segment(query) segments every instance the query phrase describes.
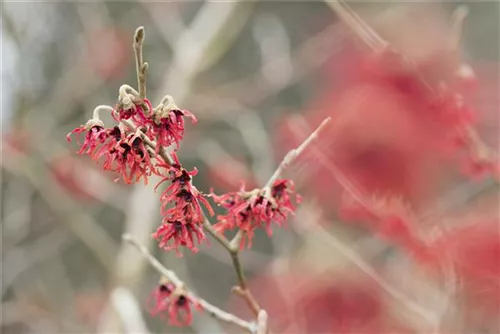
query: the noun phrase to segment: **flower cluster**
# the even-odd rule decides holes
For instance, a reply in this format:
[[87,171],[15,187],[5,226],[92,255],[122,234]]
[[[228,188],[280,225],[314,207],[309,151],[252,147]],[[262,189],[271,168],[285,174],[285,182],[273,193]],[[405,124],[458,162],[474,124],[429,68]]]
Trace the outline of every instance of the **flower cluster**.
[[178,247],[182,246],[186,247],[194,252],[198,251],[195,241],[199,243],[205,239],[205,235],[202,228],[204,217],[201,206],[202,204],[212,216],[214,213],[209,203],[192,183],[192,177],[197,174],[197,170],[188,171],[181,166],[175,153],[172,155],[174,162],[171,166],[162,165],[168,169],[168,173],[157,186],[166,181],[170,182],[170,186],[167,187],[161,195],[160,199],[162,203],[161,212],[163,217],[163,223],[153,235],[159,242],[159,246],[166,250],[175,249],[180,254]]
[[149,313],[153,316],[167,317],[170,325],[177,326],[183,326],[190,325],[192,320],[192,306],[200,310],[202,309],[195,299],[190,297],[188,293],[182,289],[178,288],[167,280],[163,279],[155,290],[151,294],[149,300]]
[[[115,108],[100,106],[95,109],[93,118],[67,135],[69,142],[72,134],[80,135],[84,134],[85,138],[78,151],[79,155],[86,155],[102,165],[103,170],[115,172],[128,184],[138,183],[142,178],[146,185],[150,176],[154,174],[163,178],[156,187],[167,180],[170,184],[160,197],[163,223],[153,235],[159,242],[160,247],[166,250],[174,249],[178,251],[180,245],[197,252],[196,245],[206,238],[202,228],[204,218],[200,203],[206,207],[211,216],[213,212],[207,201],[191,182],[192,177],[197,174],[197,170],[188,171],[182,167],[175,152],[165,158],[161,149],[175,144],[176,151],[184,135],[185,127],[184,116],[196,123],[196,118],[189,111],[179,109],[170,96],[165,96],[157,107],[153,108],[149,100],[139,98],[139,94],[129,86],[123,84],[120,88],[118,102]],[[98,116],[101,110],[109,110],[113,118],[119,124],[107,129]]]
[[[300,203],[300,196],[295,193],[293,182],[286,179],[274,181],[271,186],[261,189],[255,189],[251,191],[246,191],[243,184],[238,192],[230,192],[220,196],[216,195],[212,193],[211,196],[218,205],[228,212],[224,215],[218,215],[215,227],[218,232],[222,233],[227,230],[237,228],[244,232],[244,237],[248,240],[247,244],[250,249],[251,246],[255,228],[264,228],[270,237],[272,234],[271,224],[274,223],[281,227],[285,222],[289,214],[294,214],[295,208],[292,202],[292,198],[295,194],[295,202]],[[242,249],[245,245],[245,239],[243,239],[240,245]]]
[[179,142],[183,139],[185,128],[184,116],[192,119],[192,123],[196,123],[197,121],[196,117],[190,112],[186,110],[182,110],[175,106],[172,108],[164,108],[163,111],[157,114],[149,129],[149,135],[157,139],[157,148],[162,146],[166,147],[175,144],[177,149],[179,148]]
[[[189,117],[196,123],[196,118],[189,111],[179,109],[175,104],[170,96],[166,96],[157,107],[153,108],[151,103],[147,98],[141,99],[136,91],[129,86],[123,84],[120,88],[118,102],[115,108],[99,106],[94,112],[94,117],[85,124],[75,129],[68,134],[67,138],[70,142],[72,134],[80,135],[85,133],[85,139],[77,153],[81,155],[89,155],[94,161],[102,162],[103,169],[118,173],[127,184],[138,183],[142,178],[147,185],[149,175],[160,174],[151,158],[157,158],[161,164],[162,159],[158,158],[158,154],[161,147],[167,147],[174,144],[178,150],[180,141],[184,138],[184,117]],[[105,128],[104,124],[99,117],[99,111],[104,109],[109,110],[111,115],[118,124],[111,128]],[[148,147],[147,142],[157,142],[155,149]],[[145,141],[146,137],[150,141]]]
[[104,128],[103,122],[98,119],[92,119],[85,124],[73,130],[67,137],[68,141],[71,141],[71,134],[80,134],[85,133],[85,139],[77,153],[81,155],[87,155],[97,162],[102,164],[102,170],[116,172],[127,184],[138,183],[142,178],[147,185],[149,176],[158,173],[151,159],[150,150],[146,147],[140,132],[129,129],[125,127],[114,126],[113,128]]

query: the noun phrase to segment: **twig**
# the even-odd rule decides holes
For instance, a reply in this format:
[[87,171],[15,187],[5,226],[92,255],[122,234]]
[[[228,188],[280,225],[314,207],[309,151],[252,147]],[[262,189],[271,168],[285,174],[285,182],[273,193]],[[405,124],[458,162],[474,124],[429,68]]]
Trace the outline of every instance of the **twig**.
[[1,166],[7,170],[26,179],[39,193],[43,200],[48,206],[55,216],[71,230],[73,234],[83,242],[100,262],[108,269],[113,267],[114,259],[117,249],[116,243],[113,239],[84,209],[77,201],[73,200],[57,182],[54,182],[50,176],[50,172],[45,162],[38,160],[36,155],[32,153],[30,156],[20,154],[1,161]]
[[142,100],[146,97],[146,72],[148,68],[148,64],[143,61],[143,51],[142,53],[144,37],[145,37],[144,31],[144,27],[140,26],[142,27],[137,28],[134,35],[134,40],[133,47],[135,52],[136,68],[139,94]]
[[[248,322],[230,313],[224,311],[202,299],[194,295],[192,292],[188,291],[189,297],[196,300],[204,310],[208,312],[209,315],[219,320],[242,328],[252,333],[256,333],[256,326],[253,322]],[[183,288],[187,290],[184,282],[177,276],[175,272],[166,268],[151,254],[147,248],[143,246],[132,236],[128,234],[123,235],[123,240],[136,247],[159,273],[169,279],[169,281],[177,287]]]
[[[245,300],[249,307],[257,317],[261,309],[259,305],[248,288],[247,289],[246,281],[240,259],[239,258],[239,252],[241,240],[244,236],[244,231],[240,230],[230,242],[228,245],[224,245],[230,253],[237,276],[238,280],[238,286],[233,288],[233,291],[239,295]],[[296,148],[288,152],[276,170],[266,184],[265,188],[269,189],[269,188],[274,182],[283,172],[305,149],[311,142],[317,138],[319,134],[329,122],[331,118],[327,117],[317,128],[317,129],[310,134],[303,143]]]
[[388,43],[383,39],[355,12],[349,7],[347,3],[341,0],[326,0],[326,2],[335,13],[340,17],[342,21],[346,24],[355,32],[357,36],[371,48],[375,51],[380,51],[387,47]]
[[268,319],[268,315],[266,311],[265,310],[261,310],[258,315],[257,322],[257,334],[267,334],[268,330],[267,325]]
[[328,117],[316,128],[302,144],[295,149],[290,150],[286,155],[274,173],[268,181],[265,187],[270,187],[289,165],[297,158],[312,141],[316,139],[325,126],[330,122],[331,118]]

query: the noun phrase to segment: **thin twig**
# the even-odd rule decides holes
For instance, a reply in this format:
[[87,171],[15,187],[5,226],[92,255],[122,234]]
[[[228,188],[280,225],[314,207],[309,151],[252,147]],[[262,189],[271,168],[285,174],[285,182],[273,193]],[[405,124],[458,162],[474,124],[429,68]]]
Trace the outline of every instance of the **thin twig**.
[[133,48],[134,48],[136,64],[136,68],[139,94],[142,100],[146,97],[146,72],[148,68],[148,64],[143,61],[143,43],[145,35],[144,32],[144,27],[141,26],[136,29],[134,36]]
[[268,329],[267,328],[268,319],[268,315],[266,311],[265,310],[261,310],[258,315],[257,322],[257,334],[267,334]]
[[289,165],[297,158],[312,141],[316,139],[325,126],[330,122],[331,118],[328,117],[316,128],[302,144],[295,149],[290,150],[286,155],[274,173],[268,181],[265,187],[270,187]]
[[356,12],[351,9],[345,1],[339,0],[326,0],[326,2],[330,7],[341,19],[341,20],[353,30],[359,38],[375,51],[380,51],[387,47],[388,43],[375,32]]
[[[248,322],[230,313],[224,311],[202,299],[194,295],[192,292],[188,291],[189,298],[196,300],[204,310],[208,312],[209,315],[219,320],[242,328],[252,333],[256,333],[256,326],[253,322]],[[147,248],[142,245],[132,236],[128,234],[123,235],[123,240],[136,247],[159,273],[164,276],[178,288],[183,288],[187,290],[184,282],[177,276],[175,272],[166,268],[151,254]]]
[[[244,236],[244,231],[240,230],[230,242],[228,247],[238,279],[238,286],[232,289],[245,300],[249,307],[257,317],[261,309],[259,305],[246,285],[246,280],[239,256],[239,252],[241,241]],[[308,146],[317,138],[319,134],[331,119],[328,117],[308,136],[304,142],[296,148],[289,151],[271,177],[267,182],[265,188],[269,188],[274,182],[283,172],[305,149]]]

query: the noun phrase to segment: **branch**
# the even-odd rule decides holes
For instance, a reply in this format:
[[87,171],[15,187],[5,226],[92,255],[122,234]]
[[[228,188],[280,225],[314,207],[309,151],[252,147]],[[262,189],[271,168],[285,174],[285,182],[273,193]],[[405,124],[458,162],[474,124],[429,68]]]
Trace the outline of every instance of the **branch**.
[[[262,310],[250,291],[247,287],[242,265],[239,256],[240,243],[244,235],[244,231],[240,230],[225,248],[229,250],[238,279],[238,286],[233,288],[233,291],[242,297],[246,302],[249,307],[257,317]],[[329,116],[305,139],[303,143],[296,148],[289,151],[271,177],[267,182],[264,188],[269,189],[276,180],[290,164],[294,162],[297,157],[316,139],[317,139],[319,134],[330,121]]]
[[356,12],[351,9],[345,1],[339,0],[326,0],[326,2],[330,7],[340,18],[344,23],[356,33],[356,35],[372,49],[375,51],[380,51],[384,49],[388,46],[388,43],[375,32]]
[[268,322],[268,315],[266,311],[262,310],[261,310],[258,315],[257,324],[257,334],[267,334],[268,332],[267,324]]
[[[252,333],[256,333],[256,325],[253,323],[245,321],[230,313],[224,311],[202,299],[196,296],[188,290],[189,298],[196,300],[204,310],[208,312],[209,315],[216,319],[229,324],[235,325]],[[177,287],[187,288],[186,287],[185,283],[177,276],[175,272],[166,268],[151,254],[147,248],[142,245],[132,236],[128,234],[123,235],[123,240],[129,243],[138,249],[155,269],[162,275],[166,277]]]
[[287,167],[304,151],[306,147],[310,145],[313,140],[317,139],[319,134],[330,121],[332,119],[328,116],[316,129],[316,130],[311,133],[302,144],[295,149],[290,150],[286,155],[274,173],[268,181],[265,187],[270,187],[280,176]]
[[139,94],[142,100],[146,97],[146,72],[148,68],[148,64],[143,61],[143,43],[145,35],[144,32],[144,27],[140,26],[142,27],[137,28],[134,35],[134,41],[133,46],[135,54],[136,66]]

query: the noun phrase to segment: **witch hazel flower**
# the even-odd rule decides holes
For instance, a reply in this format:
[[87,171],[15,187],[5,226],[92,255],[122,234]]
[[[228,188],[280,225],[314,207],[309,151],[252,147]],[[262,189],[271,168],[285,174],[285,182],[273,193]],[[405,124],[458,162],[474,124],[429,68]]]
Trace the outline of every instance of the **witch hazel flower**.
[[195,254],[198,250],[196,244],[202,243],[206,238],[205,234],[202,228],[199,224],[195,224],[191,222],[175,220],[164,220],[162,224],[152,236],[159,241],[159,247],[166,251],[175,250],[178,255],[182,257],[182,254],[179,250],[180,247],[185,247],[189,249]]
[[178,108],[171,96],[167,95],[162,100],[159,105],[155,110],[153,117],[148,133],[150,136],[156,138],[158,144],[157,149],[162,146],[167,147],[173,144],[175,144],[178,150],[180,141],[184,138],[185,124],[184,117],[190,118],[194,125],[197,121],[196,117],[190,112],[186,110]]
[[104,123],[98,119],[90,119],[86,124],[72,130],[66,137],[69,143],[72,141],[71,136],[72,134],[79,135],[85,133],[85,138],[84,142],[80,144],[80,149],[76,152],[80,155],[88,155],[92,157],[97,147],[105,142],[108,137],[107,131],[104,127]]
[[426,260],[430,257],[428,245],[424,241],[417,228],[416,223],[417,219],[410,207],[401,197],[374,195],[370,198],[365,200],[360,199],[347,192],[343,194],[339,216],[343,220],[349,222],[357,222],[365,224],[383,238],[406,250],[415,258],[422,261]]
[[183,246],[194,252],[198,251],[197,245],[206,239],[202,226],[204,219],[202,208],[203,205],[211,216],[215,213],[204,196],[192,183],[192,177],[197,174],[197,170],[188,171],[182,167],[175,152],[172,154],[173,164],[161,163],[157,166],[168,169],[168,174],[157,184],[156,188],[161,184],[167,180],[170,184],[161,195],[160,199],[162,203],[161,209],[161,213],[164,218],[162,224],[152,236],[159,241],[159,246],[165,250],[170,250],[175,249],[180,256],[179,247]]
[[104,153],[105,159],[103,165],[103,169],[113,171],[119,174],[127,184],[138,183],[142,178],[145,184],[148,184],[148,179],[153,173],[157,174],[156,168],[152,162],[150,154],[142,139],[139,130],[134,133],[129,133],[119,140],[115,140],[124,132],[118,126],[113,129],[114,138],[113,143]]
[[76,152],[80,155],[87,155],[94,159],[96,153],[96,149],[100,146],[104,144],[109,137],[109,130],[105,128],[104,123],[100,119],[99,115],[100,111],[108,111],[112,112],[114,109],[108,106],[100,105],[95,108],[93,113],[93,117],[85,123],[86,124],[76,128],[69,133],[68,133],[66,137],[68,142],[72,142],[71,136],[74,134],[78,136],[85,133],[85,139],[83,143],[77,143],[80,145],[80,149]]
[[[247,241],[247,247],[251,248],[254,229],[261,228],[265,229],[268,235],[272,236],[272,223],[282,226],[290,214],[294,215],[295,209],[291,199],[295,196],[295,202],[299,203],[301,199],[295,192],[294,186],[292,180],[282,179],[276,180],[268,187],[246,191],[243,183],[239,191],[227,193],[219,196],[212,192],[210,196],[212,197],[217,205],[226,209],[227,214],[217,216],[217,223],[214,227],[220,233],[237,228],[243,231]],[[245,247],[245,240],[243,238],[239,248]]]
[[152,316],[158,316],[162,318],[167,318],[170,325],[179,327],[184,326],[189,326],[192,321],[192,307],[202,311],[202,309],[198,302],[193,298],[181,287],[177,287],[167,279],[163,278],[160,283],[151,294],[149,301],[149,311]]
[[[168,167],[169,173],[157,184],[156,188],[165,181],[170,181],[170,186],[161,194],[160,199],[162,203],[161,211],[163,216],[168,217],[180,218],[182,220],[187,220],[200,224],[203,220],[203,215],[201,205],[203,205],[211,216],[215,213],[204,196],[192,183],[192,178],[198,174],[196,167],[193,171],[188,171],[184,168],[180,164],[175,152],[171,155],[175,163]],[[173,204],[173,207],[168,208],[168,204]],[[165,166],[165,164],[159,164],[159,166]]]
[[141,99],[138,92],[128,85],[122,85],[119,90],[119,94],[118,103],[112,115],[117,121],[126,120],[132,120],[138,126],[148,126],[152,123],[149,115],[153,109],[153,108],[149,100],[145,98]]

